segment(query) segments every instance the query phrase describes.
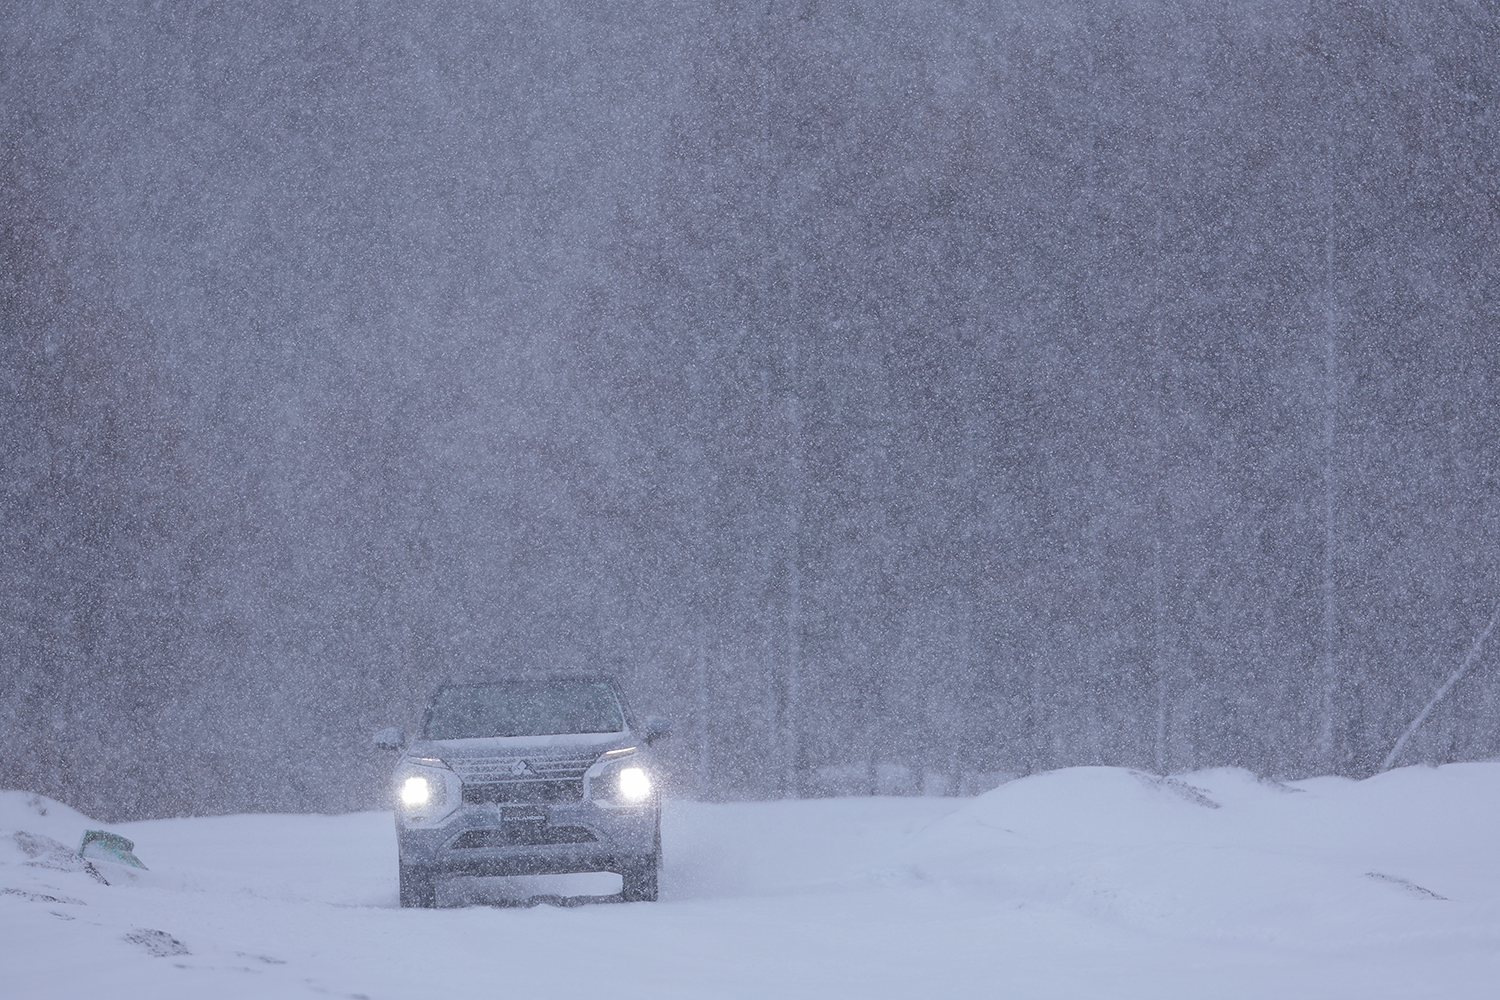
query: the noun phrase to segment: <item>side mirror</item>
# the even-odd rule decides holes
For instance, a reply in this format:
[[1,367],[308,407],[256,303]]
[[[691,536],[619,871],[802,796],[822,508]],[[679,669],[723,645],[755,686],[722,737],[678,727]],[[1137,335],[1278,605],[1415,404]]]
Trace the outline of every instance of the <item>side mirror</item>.
[[393,727],[382,730],[374,735],[373,742],[375,746],[394,751],[402,751],[406,745],[406,738],[402,729]]
[[649,716],[644,719],[644,727],[643,738],[648,745],[672,735],[672,722],[666,718],[654,716]]

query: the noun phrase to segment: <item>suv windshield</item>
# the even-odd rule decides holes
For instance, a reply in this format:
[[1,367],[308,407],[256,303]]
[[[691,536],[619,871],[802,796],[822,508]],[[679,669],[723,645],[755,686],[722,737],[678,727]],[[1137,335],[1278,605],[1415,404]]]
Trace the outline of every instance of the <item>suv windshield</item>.
[[468,685],[451,685],[440,688],[434,697],[424,725],[424,737],[435,740],[619,732],[625,728],[621,707],[610,684],[598,681],[554,679],[550,680],[520,680]]

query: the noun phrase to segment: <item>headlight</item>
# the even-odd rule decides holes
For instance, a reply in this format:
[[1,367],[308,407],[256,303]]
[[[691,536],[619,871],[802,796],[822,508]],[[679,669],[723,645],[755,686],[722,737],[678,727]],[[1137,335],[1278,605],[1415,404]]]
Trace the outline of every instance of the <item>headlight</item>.
[[630,802],[642,802],[650,795],[652,784],[646,771],[642,768],[635,766],[622,768],[618,773],[618,794],[620,798]]
[[433,786],[426,777],[418,776],[412,776],[405,779],[400,788],[400,797],[402,804],[410,808],[414,808],[427,804],[432,797]]
[[606,753],[588,771],[588,797],[598,805],[617,808],[641,805],[649,801],[655,789],[650,773],[637,754],[636,747]]
[[439,758],[407,758],[399,764],[394,777],[398,810],[404,823],[422,824],[443,818],[457,806],[461,784],[456,774]]

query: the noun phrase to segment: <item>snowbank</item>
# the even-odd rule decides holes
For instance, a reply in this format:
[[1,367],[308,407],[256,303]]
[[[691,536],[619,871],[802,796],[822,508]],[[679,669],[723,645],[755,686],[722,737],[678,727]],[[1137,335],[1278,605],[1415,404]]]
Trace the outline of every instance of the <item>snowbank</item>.
[[926,830],[912,844],[912,864],[920,876],[1027,905],[1051,905],[1155,933],[1199,939],[1272,941],[1292,946],[1338,947],[1404,940],[1414,935],[1463,934],[1493,918],[1500,896],[1500,870],[1491,861],[1491,845],[1500,823],[1500,765],[1470,764],[1434,769],[1410,768],[1361,782],[1329,778],[1286,784],[1259,780],[1245,771],[1221,770],[1168,779],[1115,768],[1075,768],[1020,780],[978,798]]
[[1076,768],[1021,779],[974,799],[863,798],[717,805],[670,803],[662,825],[667,858],[660,904],[456,908],[412,912],[396,908],[394,835],[390,815],[217,817],[120,825],[150,872],[66,859],[91,821],[65,806],[19,792],[0,792],[0,953],[7,996],[48,997],[493,996],[500,982],[510,996],[919,997],[964,993],[1034,997],[1491,997],[1500,981],[1500,871],[1492,847],[1500,817],[1500,764],[1399,770],[1361,783],[1328,778],[1282,785],[1229,769],[1165,779],[1115,768]]

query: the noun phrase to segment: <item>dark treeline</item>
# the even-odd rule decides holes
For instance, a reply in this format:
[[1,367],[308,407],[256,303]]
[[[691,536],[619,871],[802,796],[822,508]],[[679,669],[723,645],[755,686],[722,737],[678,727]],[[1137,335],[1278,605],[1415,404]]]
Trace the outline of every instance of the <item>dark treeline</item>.
[[[674,716],[677,792],[708,797],[978,789],[994,775],[1097,762],[1169,771],[1234,764],[1272,775],[1369,774],[1471,645],[1500,601],[1500,26],[1487,2],[803,3],[392,3],[4,4],[0,22],[0,786],[39,790],[103,817],[371,806],[388,762],[367,745],[375,728],[411,721],[434,680],[451,673],[563,666],[621,674],[641,707]],[[1411,741],[1402,762],[1470,759],[1500,753],[1500,687],[1487,654]]]

